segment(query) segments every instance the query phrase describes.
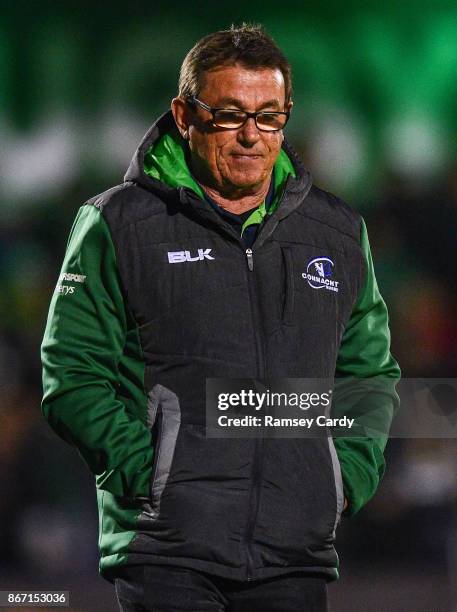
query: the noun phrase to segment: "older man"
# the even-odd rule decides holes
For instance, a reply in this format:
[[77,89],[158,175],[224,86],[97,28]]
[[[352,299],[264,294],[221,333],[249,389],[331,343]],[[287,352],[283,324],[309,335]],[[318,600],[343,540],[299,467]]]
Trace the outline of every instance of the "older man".
[[[358,214],[336,197],[312,185],[310,175],[284,140],[283,131],[292,108],[290,66],[280,49],[260,27],[244,26],[207,35],[190,50],[182,65],[178,97],[145,135],[121,184],[86,202],[74,222],[43,342],[44,386],[43,413],[58,434],[77,447],[95,476],[100,514],[101,575],[114,582],[122,610],[252,611],[326,610],[326,581],[338,578],[338,559],[333,544],[343,508],[347,516],[358,511],[374,493],[383,474],[386,437],[250,438],[210,438],[205,430],[206,379],[323,379],[330,377],[384,378],[382,390],[371,395],[369,409],[386,429],[396,404],[395,386],[400,370],[390,354],[386,307],[377,289],[364,222]],[[351,384],[342,394],[345,412],[360,411],[360,389]]]

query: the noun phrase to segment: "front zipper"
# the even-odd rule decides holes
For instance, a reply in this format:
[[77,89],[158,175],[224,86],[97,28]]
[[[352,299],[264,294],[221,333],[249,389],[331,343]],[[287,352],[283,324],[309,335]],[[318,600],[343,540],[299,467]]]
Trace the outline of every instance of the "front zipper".
[[[266,373],[265,352],[263,348],[263,342],[260,336],[259,323],[259,312],[257,292],[255,288],[254,260],[252,248],[246,248],[241,237],[236,238],[230,228],[226,228],[223,224],[218,223],[216,228],[232,241],[236,241],[237,243],[244,251],[247,263],[247,280],[252,322],[252,326],[255,339],[255,347],[256,353],[258,378],[263,381]],[[261,470],[263,459],[263,453],[264,441],[262,437],[255,439],[255,447],[252,471],[252,484],[249,513],[244,544],[247,563],[247,580],[252,582],[254,565],[252,555],[252,539],[259,503],[259,491]]]
[[252,249],[248,248],[247,250],[246,248],[246,255],[247,259],[248,267],[251,272],[253,271],[253,254]]
[[[256,518],[258,513],[259,501],[260,496],[259,492],[263,460],[264,438],[255,438],[255,447],[252,472],[252,485],[248,519],[244,543],[245,547],[247,563],[247,580],[252,582],[254,566],[252,554],[252,539]],[[245,250],[249,274],[247,276],[249,297],[251,309],[252,322],[256,345],[257,365],[259,379],[264,380],[266,371],[265,354],[258,324],[258,319],[254,304],[255,299],[257,304],[257,296],[255,276],[250,274],[254,271],[254,259],[252,249],[248,248]]]

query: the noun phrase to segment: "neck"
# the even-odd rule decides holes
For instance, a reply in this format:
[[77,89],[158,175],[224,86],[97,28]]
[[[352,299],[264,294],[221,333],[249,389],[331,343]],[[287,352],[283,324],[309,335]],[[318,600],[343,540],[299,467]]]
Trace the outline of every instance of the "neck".
[[269,189],[271,176],[255,192],[246,194],[241,189],[229,194],[223,194],[219,191],[202,183],[199,183],[204,192],[221,207],[226,210],[235,214],[240,214],[258,206],[265,200]]

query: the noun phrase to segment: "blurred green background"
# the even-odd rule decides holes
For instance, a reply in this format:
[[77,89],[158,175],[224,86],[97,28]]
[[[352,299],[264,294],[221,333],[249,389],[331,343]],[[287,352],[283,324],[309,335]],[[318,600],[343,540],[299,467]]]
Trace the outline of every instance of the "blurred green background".
[[[7,162],[3,172],[3,190],[9,198],[31,197],[30,192],[46,194],[59,188],[86,169],[116,170],[127,161],[144,126],[168,106],[170,97],[176,90],[177,74],[182,58],[194,41],[209,31],[245,20],[262,22],[281,45],[293,65],[295,110],[289,129],[289,137],[309,152],[311,165],[321,180],[364,206],[382,180],[385,169],[395,167],[409,174],[429,176],[440,171],[455,151],[457,82],[457,17],[454,2],[385,2],[381,11],[374,2],[330,2],[319,6],[314,2],[264,2],[261,9],[253,2],[198,3],[191,6],[184,3],[105,3],[3,2],[0,20],[0,102],[5,142],[18,150],[23,135],[33,138],[15,170]],[[37,171],[32,162],[36,147],[49,152]]]
[[[180,64],[187,50],[204,34],[246,21],[262,23],[289,57],[293,67],[294,111],[286,132],[320,187],[334,192],[362,212],[366,219],[380,288],[389,306],[394,353],[407,377],[454,377],[457,369],[457,340],[455,247],[457,234],[457,7],[455,2],[421,0],[400,2],[231,2],[26,2],[0,1],[0,489],[0,588],[70,588],[74,610],[116,609],[112,587],[97,576],[97,521],[93,480],[76,453],[56,438],[41,418],[39,348],[49,301],[56,282],[68,234],[78,207],[89,197],[120,182],[141,137],[175,94]],[[341,524],[338,543],[342,579],[330,588],[333,612],[385,611],[418,612],[457,611],[457,446],[455,440],[391,440],[388,449],[389,469],[377,497],[349,522]]]

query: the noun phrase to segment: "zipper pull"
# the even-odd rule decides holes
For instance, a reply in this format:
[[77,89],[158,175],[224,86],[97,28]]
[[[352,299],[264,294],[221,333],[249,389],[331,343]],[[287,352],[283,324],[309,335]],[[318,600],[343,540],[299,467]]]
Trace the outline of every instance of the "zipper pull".
[[253,271],[253,254],[252,249],[248,248],[247,250],[246,248],[246,252],[248,267],[250,271]]

